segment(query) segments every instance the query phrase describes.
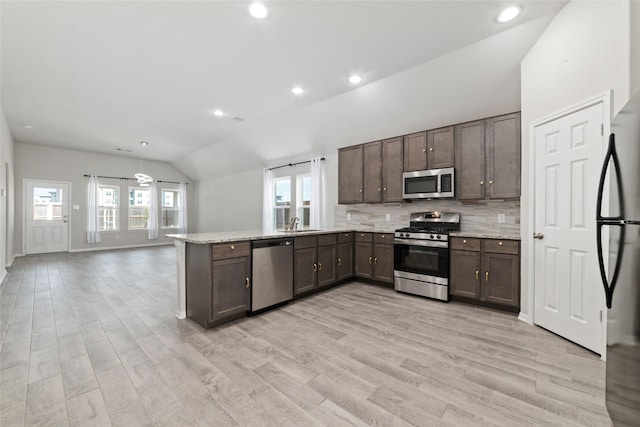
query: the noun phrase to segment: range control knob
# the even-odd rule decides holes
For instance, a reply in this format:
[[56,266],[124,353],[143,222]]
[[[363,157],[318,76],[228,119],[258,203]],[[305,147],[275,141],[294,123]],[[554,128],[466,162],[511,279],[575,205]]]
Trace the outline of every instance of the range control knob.
[[432,233],[430,236],[430,239],[434,239],[434,235]]
[[405,233],[404,237],[408,238],[409,237],[410,237],[409,233]]
[[436,235],[437,239],[441,239],[441,235],[437,235],[437,237]]

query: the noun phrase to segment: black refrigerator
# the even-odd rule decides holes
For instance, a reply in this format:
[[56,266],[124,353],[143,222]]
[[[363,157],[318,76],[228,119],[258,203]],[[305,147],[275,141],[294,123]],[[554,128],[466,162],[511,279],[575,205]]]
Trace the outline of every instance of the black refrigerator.
[[[600,269],[608,311],[607,324],[606,383],[606,405],[615,427],[640,425],[640,92],[638,90],[613,121],[607,152],[601,173],[597,201],[597,246]],[[604,260],[608,260],[608,269],[604,268]]]

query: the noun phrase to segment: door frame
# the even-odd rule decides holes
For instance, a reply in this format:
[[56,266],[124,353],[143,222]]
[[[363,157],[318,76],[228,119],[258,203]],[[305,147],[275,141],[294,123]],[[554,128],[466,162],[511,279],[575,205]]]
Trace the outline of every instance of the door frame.
[[22,205],[22,254],[26,254],[26,231],[27,223],[28,203],[30,202],[28,199],[27,188],[29,183],[45,182],[54,184],[64,184],[68,185],[69,192],[66,205],[68,214],[67,247],[67,252],[71,252],[71,237],[72,217],[71,213],[72,187],[72,182],[44,179],[23,178],[23,181],[22,197],[23,201]]
[[[519,317],[530,324],[535,324],[535,253],[531,236],[535,229],[535,184],[536,180],[535,173],[535,149],[536,145],[535,134],[536,128],[563,117],[598,104],[602,103],[604,115],[603,120],[603,141],[601,149],[601,156],[598,160],[598,165],[602,162],[606,153],[607,146],[605,137],[609,135],[611,130],[612,108],[611,100],[612,96],[612,90],[598,94],[551,114],[532,121],[529,126],[529,173],[528,192],[530,199],[528,206],[528,215],[527,228],[522,230],[522,244],[527,246],[529,255],[527,261],[527,277],[528,287],[527,291],[528,301],[527,305],[528,315]],[[601,359],[606,361],[606,338],[607,310],[603,297],[601,305],[602,316]],[[603,206],[608,206],[609,198],[609,177],[605,183],[605,190],[603,194]],[[607,242],[607,246],[602,249],[608,253],[608,232],[603,231],[603,242]],[[605,256],[605,269],[608,269],[608,261]],[[594,240],[594,249],[596,243]],[[595,222],[595,215],[593,221]]]

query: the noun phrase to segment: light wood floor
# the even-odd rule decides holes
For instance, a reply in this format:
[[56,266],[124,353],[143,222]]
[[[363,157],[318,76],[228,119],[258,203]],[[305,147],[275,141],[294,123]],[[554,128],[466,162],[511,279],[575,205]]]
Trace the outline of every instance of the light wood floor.
[[395,425],[445,426],[520,425],[611,426],[604,404],[604,364],[599,357],[544,330],[518,321],[513,315],[456,303],[444,303],[397,293],[389,289],[356,282],[286,305],[276,310],[207,331],[174,317],[176,272],[174,247],[23,257],[16,260],[0,291],[0,322],[2,341],[0,356],[0,426],[121,425],[285,426]]

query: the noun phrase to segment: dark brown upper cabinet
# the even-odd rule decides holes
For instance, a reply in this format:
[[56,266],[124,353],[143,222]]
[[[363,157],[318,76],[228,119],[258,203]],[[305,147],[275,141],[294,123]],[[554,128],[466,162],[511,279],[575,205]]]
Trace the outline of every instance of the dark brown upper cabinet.
[[382,141],[377,141],[364,144],[364,203],[375,203],[382,202]]
[[461,200],[474,200],[488,198],[504,199],[520,197],[520,175],[521,165],[520,154],[521,148],[520,125],[520,113],[514,113],[484,120],[466,123],[455,126],[456,199]]
[[427,170],[427,132],[420,132],[404,136],[404,172],[413,171]]
[[403,166],[403,137],[387,139],[382,141],[382,202],[401,202],[403,194],[402,182]]
[[455,150],[454,137],[454,127],[446,127],[427,132],[427,169],[436,169],[453,167],[455,163],[455,158],[454,154]]
[[363,192],[364,171],[363,164],[363,144],[354,146],[342,148],[338,150],[339,160],[339,168],[338,203],[342,204],[361,203],[364,201]]

